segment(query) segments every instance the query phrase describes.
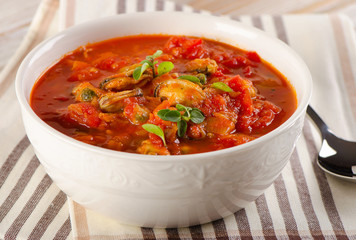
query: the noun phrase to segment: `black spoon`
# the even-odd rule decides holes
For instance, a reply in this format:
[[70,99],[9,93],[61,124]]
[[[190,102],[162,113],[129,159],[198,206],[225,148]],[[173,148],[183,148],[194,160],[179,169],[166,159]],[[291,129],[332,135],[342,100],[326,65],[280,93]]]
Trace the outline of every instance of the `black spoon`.
[[325,123],[313,109],[311,106],[308,106],[307,113],[319,129],[321,133],[322,141],[322,145],[318,157],[317,162],[320,167],[325,171],[335,176],[343,178],[349,180],[356,181],[356,142],[353,142],[342,139],[335,136]]

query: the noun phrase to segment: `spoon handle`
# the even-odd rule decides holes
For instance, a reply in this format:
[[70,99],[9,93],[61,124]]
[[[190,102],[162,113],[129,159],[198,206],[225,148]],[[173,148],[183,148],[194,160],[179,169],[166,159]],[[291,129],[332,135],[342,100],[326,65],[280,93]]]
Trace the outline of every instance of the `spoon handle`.
[[326,124],[314,110],[309,104],[307,108],[307,113],[309,116],[317,126],[319,129],[322,135],[325,136],[323,135],[329,131],[329,130],[328,126]]

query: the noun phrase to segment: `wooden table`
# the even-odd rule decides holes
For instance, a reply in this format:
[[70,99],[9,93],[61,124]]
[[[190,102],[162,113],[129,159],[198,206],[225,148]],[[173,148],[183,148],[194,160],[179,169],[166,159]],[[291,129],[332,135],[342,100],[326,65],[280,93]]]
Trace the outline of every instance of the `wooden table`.
[[[230,14],[234,15],[249,14],[267,14],[296,13],[313,13],[336,12],[342,12],[348,14],[356,22],[356,0],[304,0],[300,1],[292,0],[173,0],[177,2],[190,5],[198,9],[205,9],[220,14]],[[41,0],[0,0],[0,70],[4,67],[8,60],[14,53],[24,37],[30,25],[32,19]]]

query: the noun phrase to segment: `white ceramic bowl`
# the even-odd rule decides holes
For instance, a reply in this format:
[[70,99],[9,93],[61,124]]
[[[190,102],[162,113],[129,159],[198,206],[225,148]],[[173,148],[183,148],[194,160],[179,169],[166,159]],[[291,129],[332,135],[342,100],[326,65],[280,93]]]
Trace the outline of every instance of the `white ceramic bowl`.
[[[306,66],[298,55],[281,41],[270,37],[261,31],[225,18],[195,14],[159,12],[161,13],[141,13],[116,16],[98,20],[73,27],[56,35],[33,49],[23,61],[18,71],[16,82],[16,91],[21,107],[25,128],[37,156],[49,175],[60,188],[75,201],[89,208],[128,224],[150,227],[178,227],[204,223],[224,217],[237,211],[256,199],[271,185],[288,161],[302,128],[306,108],[311,95],[312,82],[310,74]],[[80,142],[62,134],[49,126],[34,113],[29,104],[30,92],[37,78],[53,63],[60,59],[62,55],[84,44],[121,36],[157,33],[200,36],[232,44],[244,49],[257,51],[261,57],[271,63],[284,74],[296,89],[298,104],[296,111],[288,120],[275,130],[251,142],[228,149],[199,154],[176,156],[151,156],[119,152],[93,146]]]

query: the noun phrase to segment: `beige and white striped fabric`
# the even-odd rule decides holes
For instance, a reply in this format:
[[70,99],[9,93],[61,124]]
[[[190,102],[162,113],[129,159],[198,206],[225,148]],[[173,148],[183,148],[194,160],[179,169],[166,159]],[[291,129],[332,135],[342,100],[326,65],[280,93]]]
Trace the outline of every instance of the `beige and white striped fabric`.
[[[0,110],[2,114],[0,127],[0,239],[130,239],[356,239],[356,184],[339,180],[322,172],[315,163],[319,144],[319,137],[312,125],[307,121],[300,139],[290,161],[273,185],[253,203],[246,208],[226,218],[205,225],[176,229],[155,229],[126,226],[84,208],[66,197],[44,172],[33,151],[22,126],[19,107],[14,92],[14,83],[15,73],[21,60],[27,52],[42,40],[61,29],[99,17],[137,11],[199,11],[189,7],[162,0],[69,0],[43,0],[23,44],[0,74]],[[297,15],[275,16],[264,15],[262,16],[231,16],[236,20],[260,28],[284,41],[297,51],[304,59],[312,72],[314,83],[314,93],[311,104],[320,114],[336,133],[350,139],[356,138],[356,48],[352,22],[346,17],[335,15]],[[200,14],[210,14],[205,11]]]

